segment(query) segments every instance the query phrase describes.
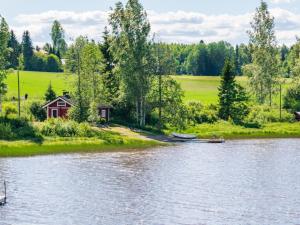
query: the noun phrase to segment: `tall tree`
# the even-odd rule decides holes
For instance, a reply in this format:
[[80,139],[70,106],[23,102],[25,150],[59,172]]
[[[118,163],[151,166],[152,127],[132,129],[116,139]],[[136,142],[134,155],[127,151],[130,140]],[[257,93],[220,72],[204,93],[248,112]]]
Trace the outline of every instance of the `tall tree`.
[[9,63],[9,67],[16,69],[18,67],[19,63],[19,57],[21,53],[21,45],[19,43],[13,30],[11,30],[9,39],[8,43],[8,47],[10,48]]
[[227,60],[224,67],[221,77],[221,84],[219,88],[219,103],[220,107],[219,114],[220,118],[224,120],[228,120],[231,114],[231,110],[234,102],[235,100],[236,92],[235,71],[233,66],[231,62]]
[[256,96],[259,103],[264,103],[269,95],[269,104],[272,105],[272,96],[274,92],[277,81],[278,75],[278,64],[276,54],[277,56],[277,45],[274,28],[274,17],[270,13],[266,2],[262,1],[260,6],[256,10],[251,26],[252,30],[248,32],[250,40],[250,45],[252,49],[252,53],[253,63],[258,69],[255,76],[250,76],[250,84],[254,93]]
[[73,74],[76,73],[76,78],[74,84],[74,90],[72,94],[73,100],[75,104],[71,111],[71,118],[79,122],[85,122],[88,118],[88,112],[90,103],[89,94],[89,88],[90,90],[89,84],[85,78],[83,72],[82,73],[83,67],[83,61],[82,56],[84,47],[88,44],[87,38],[81,36],[76,39],[74,44],[70,46],[66,56],[67,56],[66,66],[67,70]]
[[53,48],[55,54],[59,57],[63,56],[66,52],[67,48],[67,44],[65,40],[65,34],[64,30],[59,22],[60,21],[55,20],[53,23],[51,31],[51,35]]
[[33,49],[32,41],[31,40],[29,31],[25,31],[23,34],[22,43],[22,48],[23,60],[24,64],[23,66],[24,70],[32,70],[32,62],[34,54]]
[[243,87],[236,83],[235,78],[235,74],[236,72],[233,63],[228,60],[226,60],[222,73],[221,78],[221,84],[219,88],[219,103],[220,107],[219,112],[219,117],[224,120],[232,119],[236,123],[242,123],[244,118],[249,112],[247,104],[248,96],[245,91]]
[[146,122],[147,96],[151,87],[151,79],[153,78],[154,68],[153,57],[151,49],[151,42],[149,41],[150,27],[146,12],[138,0],[129,0],[125,7],[120,2],[116,4],[114,11],[110,15],[109,21],[112,28],[114,40],[113,42],[115,55],[121,75],[125,90],[125,94],[131,103],[136,106],[136,120],[138,125],[144,126]]
[[117,104],[117,99],[119,98],[120,94],[120,79],[118,75],[114,70],[115,70],[115,65],[116,63],[113,56],[112,47],[112,37],[109,33],[109,32],[106,26],[105,29],[103,33],[103,43],[100,44],[100,49],[102,53],[103,57],[102,61],[103,63],[102,71],[103,77],[103,89],[105,98],[109,104],[113,105]]
[[5,93],[6,95],[7,88],[7,84],[6,86],[5,81],[7,74],[6,67],[7,69],[8,62],[7,60],[9,52],[8,46],[9,34],[9,29],[8,25],[3,17],[0,17],[1,21],[0,24],[0,114],[2,111],[2,97]]

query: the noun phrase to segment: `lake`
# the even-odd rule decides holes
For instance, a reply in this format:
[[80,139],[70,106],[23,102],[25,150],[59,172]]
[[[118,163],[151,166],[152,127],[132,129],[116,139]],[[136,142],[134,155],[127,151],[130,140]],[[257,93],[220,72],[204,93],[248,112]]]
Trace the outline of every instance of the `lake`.
[[109,225],[200,225],[204,224],[225,225],[255,224],[260,225],[279,225],[300,224],[300,140],[295,139],[278,140],[259,140],[229,141],[224,144],[209,144],[191,143],[141,151],[133,151],[116,153],[82,154],[0,159],[0,180],[6,179],[8,187],[8,204],[0,208],[0,225],[96,225],[100,224]]

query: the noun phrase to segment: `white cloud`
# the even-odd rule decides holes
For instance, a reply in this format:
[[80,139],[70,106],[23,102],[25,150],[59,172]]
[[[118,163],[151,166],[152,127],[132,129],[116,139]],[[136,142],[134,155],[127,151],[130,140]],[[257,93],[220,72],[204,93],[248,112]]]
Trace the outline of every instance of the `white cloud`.
[[[249,41],[246,32],[249,28],[249,24],[253,13],[248,13],[240,15],[232,15],[228,14],[212,15],[196,12],[189,12],[183,11],[160,13],[162,12],[148,11],[148,15],[152,26],[152,32],[156,33],[160,40],[168,42],[193,43],[203,40],[207,42],[225,40],[234,44]],[[60,21],[66,31],[67,37],[69,41],[80,35],[84,35],[96,40],[101,40],[101,38],[104,27],[107,23],[108,12],[102,11],[73,12],[71,11],[48,11],[39,14],[21,15],[15,18],[16,23],[12,27],[20,38],[22,33],[25,29],[29,30],[35,44],[40,44],[44,43],[50,39],[49,35],[52,22],[56,19]],[[300,14],[296,14],[290,11],[279,8],[271,9],[271,12],[275,17],[276,23],[276,31],[279,42],[282,43],[291,44],[295,42],[295,36],[300,34]]]
[[271,0],[271,3],[278,4],[287,3],[291,3],[297,0]]

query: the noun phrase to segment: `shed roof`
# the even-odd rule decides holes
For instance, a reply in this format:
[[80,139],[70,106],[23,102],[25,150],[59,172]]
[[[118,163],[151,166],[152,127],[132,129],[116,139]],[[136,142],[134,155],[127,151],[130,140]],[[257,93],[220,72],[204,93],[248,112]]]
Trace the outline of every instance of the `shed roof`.
[[53,103],[59,100],[61,100],[71,105],[71,106],[75,106],[74,105],[71,100],[67,98],[64,96],[60,96],[55,99],[47,103],[43,106],[42,107],[42,108],[46,108],[47,107]]

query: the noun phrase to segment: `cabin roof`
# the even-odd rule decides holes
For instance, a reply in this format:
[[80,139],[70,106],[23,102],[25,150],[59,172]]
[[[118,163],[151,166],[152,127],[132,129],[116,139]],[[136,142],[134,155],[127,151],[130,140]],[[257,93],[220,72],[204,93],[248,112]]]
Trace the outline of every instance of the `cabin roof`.
[[74,105],[71,100],[67,98],[64,96],[60,96],[55,99],[47,103],[43,106],[42,107],[42,108],[46,108],[47,107],[53,103],[59,101],[57,100],[61,100],[71,105],[71,106],[75,106]]

